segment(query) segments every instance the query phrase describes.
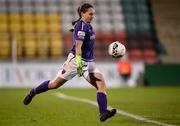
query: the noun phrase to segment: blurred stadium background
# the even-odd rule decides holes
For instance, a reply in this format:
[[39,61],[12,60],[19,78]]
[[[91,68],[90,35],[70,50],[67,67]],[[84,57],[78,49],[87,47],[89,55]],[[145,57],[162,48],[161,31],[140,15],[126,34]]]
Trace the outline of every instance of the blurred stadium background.
[[[94,5],[96,12],[95,18],[92,24],[96,32],[95,54],[95,58],[97,65],[105,76],[110,96],[109,103],[117,108],[145,116],[145,117],[169,123],[180,124],[179,100],[177,100],[179,96],[180,76],[179,78],[180,68],[180,16],[179,12],[180,0],[0,0],[0,102],[0,125],[43,125],[58,125],[62,122],[62,125],[85,125],[78,121],[82,119],[88,121],[88,125],[101,125],[96,118],[97,113],[80,103],[73,103],[74,107],[62,99],[58,101],[56,97],[52,97],[54,92],[50,93],[51,99],[44,94],[35,100],[33,105],[28,108],[24,108],[22,104],[22,100],[27,91],[24,87],[34,87],[44,80],[53,79],[64,61],[72,45],[72,33],[68,30],[72,28],[71,22],[78,18],[76,10],[79,5],[85,2],[88,2]],[[114,41],[120,41],[126,46],[129,59],[132,61],[133,69],[131,78],[127,84],[123,83],[122,78],[118,76],[117,65],[119,60],[108,56],[108,45]],[[95,95],[93,89],[85,89],[85,91],[78,89],[68,89],[61,90],[61,92],[76,96],[82,96],[95,100]],[[115,116],[114,123],[108,122],[107,125],[119,125],[119,123],[126,125],[145,125],[148,123],[139,123],[134,120],[129,120],[128,118]],[[65,87],[73,87],[78,88],[91,87],[84,79],[75,77],[70,83],[62,86]],[[88,113],[93,116],[92,122],[84,118],[89,117]],[[78,110],[75,115],[73,112],[77,110],[76,106],[81,106],[82,111]],[[72,112],[69,110],[70,115],[65,111],[70,107]],[[138,88],[118,88],[120,87],[142,87]],[[79,113],[83,114],[86,110],[88,114],[82,116]],[[59,117],[59,113],[63,113],[64,117]],[[23,90],[16,87],[23,87]],[[59,106],[66,109],[59,109]],[[53,104],[45,104],[48,102]]]
[[[169,0],[88,0],[9,0],[0,0],[0,64],[1,78],[0,86],[15,86],[22,82],[20,86],[34,86],[29,83],[37,83],[46,78],[51,78],[54,76],[70,50],[72,43],[72,36],[69,30],[72,28],[71,23],[74,20],[78,18],[76,10],[79,5],[84,2],[88,2],[94,5],[96,10],[96,15],[92,24],[96,32],[95,56],[97,62],[100,62],[100,68],[104,71],[105,77],[115,77],[112,79],[116,79],[115,85],[122,80],[117,80],[118,76],[117,69],[116,71],[118,59],[114,59],[109,56],[108,57],[107,48],[110,42],[119,41],[126,45],[128,55],[133,64],[133,74],[131,82],[133,86],[140,85],[153,85],[155,84],[178,85],[180,81],[178,74],[180,70],[179,66],[180,60],[179,56],[180,52],[180,17],[178,12],[180,3],[178,0],[172,0],[170,3]],[[28,83],[28,78],[22,77],[23,74],[27,77],[31,73],[35,76],[39,75],[38,78],[29,77],[30,80],[38,80]],[[38,68],[44,65],[44,67],[38,72]],[[48,70],[52,72],[47,75]],[[50,63],[54,65],[53,69]],[[23,84],[23,78],[25,82]]]

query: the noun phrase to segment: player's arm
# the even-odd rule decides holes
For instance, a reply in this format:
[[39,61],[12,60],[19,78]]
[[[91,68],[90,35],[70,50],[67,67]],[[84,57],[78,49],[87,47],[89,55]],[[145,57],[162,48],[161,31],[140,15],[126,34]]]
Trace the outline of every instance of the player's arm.
[[77,73],[80,78],[83,74],[83,65],[81,57],[82,52],[81,47],[83,42],[80,40],[76,40],[76,57],[75,57],[77,65]]
[[81,47],[83,42],[80,40],[76,40],[76,55],[77,55],[81,56],[82,52]]
[[83,42],[85,38],[86,31],[84,25],[85,24],[80,23],[76,25],[75,28],[75,35],[76,49],[76,57],[75,57],[77,65],[77,73],[79,77],[83,75],[83,65],[81,57],[82,53],[81,47],[82,47]]

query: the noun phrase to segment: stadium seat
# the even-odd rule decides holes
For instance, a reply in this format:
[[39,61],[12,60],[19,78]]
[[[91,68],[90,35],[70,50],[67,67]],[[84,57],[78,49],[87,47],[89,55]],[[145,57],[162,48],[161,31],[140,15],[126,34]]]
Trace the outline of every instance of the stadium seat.
[[37,0],[36,0],[34,6],[34,11],[38,12],[39,13],[45,13],[46,10],[45,5],[43,2],[43,1],[39,3],[37,3]]
[[148,64],[157,63],[157,56],[155,51],[152,47],[151,49],[145,49],[143,52],[143,56],[145,63],[150,63]]
[[41,22],[36,22],[35,25],[35,31],[38,33],[46,33],[48,29],[47,28],[47,23],[43,21]]
[[6,1],[2,1],[2,0],[0,2],[0,10],[1,14],[3,14],[7,12]]
[[[47,4],[46,11],[46,12],[51,13],[58,13],[60,8],[57,6],[52,5],[54,4]],[[55,3],[55,5],[56,5],[56,4]]]
[[50,38],[50,53],[52,57],[62,56],[63,52],[63,46],[62,37],[58,35],[51,35]]
[[26,57],[29,58],[34,58],[36,55],[37,48],[37,44],[36,37],[34,35],[26,34],[24,37],[24,52]]
[[11,48],[10,44],[10,40],[8,35],[6,34],[4,34],[0,36],[0,56],[1,58],[5,58],[5,59],[9,58],[9,57],[11,53],[11,49],[10,46]]
[[8,15],[10,23],[13,22],[20,22],[21,20],[21,16],[18,14],[12,14]]
[[138,48],[136,49],[141,49],[141,42],[137,40],[129,40],[128,43],[128,47],[131,49]]
[[113,38],[113,34],[109,32],[103,32],[105,33],[101,33],[101,36],[102,40],[101,38],[102,42],[107,43],[113,42],[114,41]]
[[32,33],[35,32],[35,23],[34,22],[35,18],[33,14],[23,14],[22,17],[22,31],[26,33],[26,32],[30,33],[28,32]]
[[34,15],[30,14],[23,14],[22,17],[22,31],[26,33],[27,32],[31,32],[29,33],[34,32],[35,32],[34,18]]
[[153,48],[154,45],[153,44],[152,40],[143,40],[142,43],[142,47],[145,49],[149,49]]
[[59,22],[55,22],[57,23],[50,23],[48,26],[48,31],[52,33],[59,33],[61,28],[61,24],[60,26]]
[[114,29],[112,29],[113,27],[110,23],[110,21],[106,21],[106,23],[104,20],[102,23],[101,21],[100,27],[101,25],[100,30],[102,32],[110,32]]
[[127,36],[125,32],[115,32],[114,35],[114,39],[115,41],[119,41],[123,43],[124,43],[128,42],[125,40],[127,40]]
[[111,2],[110,8],[111,8],[112,13],[116,13],[118,17],[118,12],[120,14],[122,11],[122,7],[120,5],[119,1],[115,2]]
[[33,17],[35,17],[35,31],[38,32],[43,33],[47,32],[47,16],[43,14],[37,14]]
[[49,23],[59,22],[60,20],[60,16],[57,14],[49,14],[48,16],[47,14],[47,19]]
[[21,30],[21,26],[22,26],[20,22],[11,22],[9,25],[9,31],[13,33],[21,32],[22,28]]
[[9,2],[8,9],[10,13],[19,13],[20,9],[19,7],[20,5],[19,6],[18,1],[14,1],[12,2],[13,1]]
[[8,25],[9,27],[8,20],[8,16],[5,14],[0,14],[0,32],[4,33],[8,32]]
[[112,24],[114,32],[125,32],[125,23],[124,25],[123,21],[119,22],[121,21],[117,22],[115,21],[113,25]]
[[17,35],[16,34],[15,39],[17,43],[17,56],[18,58],[22,58],[23,56],[23,46],[24,40],[22,35]]
[[99,32],[100,30],[100,26],[97,20],[94,20],[92,24],[93,28],[96,32]]
[[47,16],[48,28],[48,32],[56,32],[57,33],[61,31],[60,17],[59,15],[55,14],[50,14]]
[[[26,2],[23,0],[22,3],[21,11],[26,14],[28,14],[33,13],[34,9],[34,8],[31,1],[27,2]],[[24,1],[24,2],[23,3],[23,1]]]
[[98,42],[102,42],[103,40],[103,35],[102,37],[101,32],[96,32],[95,36],[95,40]]
[[138,30],[138,26],[136,22],[132,21],[127,21],[126,26],[126,28],[127,32],[132,33],[136,33]]
[[48,57],[49,53],[49,36],[48,36],[44,34],[41,35],[41,34],[37,36],[37,47],[38,51],[37,49],[37,55],[40,57]]
[[107,50],[108,45],[109,43],[96,42],[94,49],[95,49],[94,52],[95,57],[99,58],[103,58],[103,57],[107,56],[107,51],[103,51],[106,50]]
[[10,14],[9,17],[9,31],[13,33],[20,32],[21,32],[21,16],[18,14]]
[[22,22],[34,22],[35,16],[32,14],[23,14],[22,17]]
[[64,34],[63,36],[64,50],[64,54],[67,55],[68,55],[69,52],[72,46],[73,42],[72,38],[72,34],[70,33],[68,34]]
[[0,23],[0,32],[5,33],[9,32],[8,31],[8,27],[10,25],[6,22],[2,22],[4,23]]
[[143,61],[143,52],[139,49],[130,49],[129,51],[128,49],[129,58],[133,61]]
[[47,16],[44,14],[36,14],[34,15],[35,21],[36,22],[46,22],[47,20]]
[[28,32],[32,33],[35,32],[35,26],[33,22],[24,22],[22,25],[22,31],[26,33],[27,32],[28,34]]

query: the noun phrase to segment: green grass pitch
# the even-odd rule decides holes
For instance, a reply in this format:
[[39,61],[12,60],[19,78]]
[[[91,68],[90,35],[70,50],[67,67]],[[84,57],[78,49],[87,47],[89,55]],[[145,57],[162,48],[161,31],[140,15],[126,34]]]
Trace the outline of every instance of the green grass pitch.
[[[59,92],[67,95],[72,96],[89,99],[95,101],[96,101],[96,89],[69,89],[61,88],[57,90],[53,90],[39,95],[35,97],[31,103],[27,106],[23,105],[22,101],[24,97],[29,91],[31,89],[23,89],[9,88],[11,89],[4,88],[0,88],[0,126],[156,126],[155,124],[144,122],[134,119],[118,114],[114,117],[110,119],[105,122],[100,122],[99,120],[98,107],[85,103],[58,98],[55,94]],[[143,117],[160,122],[165,123],[169,123],[175,125],[180,125],[180,87],[144,87],[140,88],[129,88],[107,89],[108,101],[109,105],[120,110],[127,111],[125,112],[136,114]]]

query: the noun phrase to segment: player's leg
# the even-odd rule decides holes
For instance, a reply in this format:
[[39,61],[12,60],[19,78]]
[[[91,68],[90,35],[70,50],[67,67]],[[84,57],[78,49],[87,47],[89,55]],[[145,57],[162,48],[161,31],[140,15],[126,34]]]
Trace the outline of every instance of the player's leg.
[[55,89],[63,85],[67,80],[59,76],[58,75],[55,79],[50,81],[50,80],[45,81],[40,84],[40,85],[35,88],[32,89],[29,94],[28,93],[24,99],[24,101],[23,101],[25,105],[28,105],[31,101],[34,96],[40,93],[46,92],[47,91],[51,89]]
[[25,97],[24,101],[23,101],[25,105],[28,105],[31,101],[34,96],[40,93],[45,92],[51,89],[55,89],[61,86],[68,80],[73,78],[76,74],[76,69],[74,61],[76,60],[72,60],[73,56],[70,54],[69,53],[67,60],[62,66],[54,80],[48,80],[43,82],[38,86],[30,91],[30,93]]
[[116,113],[116,109],[108,110],[107,109],[107,103],[106,88],[105,82],[103,77],[101,73],[97,72],[99,73],[89,73],[87,77],[86,78],[87,81],[95,87],[96,87],[97,91],[97,102],[99,107],[100,117],[100,121],[104,121],[109,118],[115,115]]

